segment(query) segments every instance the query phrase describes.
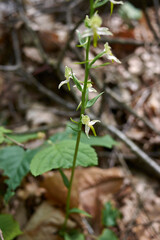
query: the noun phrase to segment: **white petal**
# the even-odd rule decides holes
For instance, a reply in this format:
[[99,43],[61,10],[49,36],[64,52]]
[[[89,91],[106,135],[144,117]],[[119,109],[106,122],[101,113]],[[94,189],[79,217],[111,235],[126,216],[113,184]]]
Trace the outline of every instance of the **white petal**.
[[89,37],[89,36],[93,36],[93,32],[92,29],[89,29],[85,30],[82,34],[82,38]]
[[89,133],[90,127],[87,125],[85,125],[85,132],[88,138],[89,138]]
[[95,124],[96,122],[100,122],[100,120],[94,120],[90,121],[88,125],[91,126]]
[[59,84],[58,89],[60,89],[62,85],[67,84],[70,80],[69,79],[64,81],[63,81]]
[[123,4],[123,2],[121,1],[110,0],[110,2],[112,2],[114,4]]
[[91,87],[89,87],[88,90],[90,92],[97,92],[96,89],[95,89]]
[[112,55],[107,55],[107,58],[110,60],[112,60],[118,63],[121,63],[121,61],[114,56]]
[[113,35],[109,30],[109,29],[104,27],[101,27],[97,28],[97,34],[102,35]]

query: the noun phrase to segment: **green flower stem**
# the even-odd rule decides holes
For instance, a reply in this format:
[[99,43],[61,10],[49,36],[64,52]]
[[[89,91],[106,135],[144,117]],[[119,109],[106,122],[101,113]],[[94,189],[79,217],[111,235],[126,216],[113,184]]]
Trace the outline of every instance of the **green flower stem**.
[[[64,222],[62,230],[64,232],[66,229],[67,222],[70,214],[69,209],[70,211],[70,205],[71,193],[73,181],[76,165],[76,163],[79,147],[81,135],[82,129],[82,123],[80,120],[79,125],[79,131],[77,137],[76,143],[74,156],[73,160],[73,164],[71,172],[71,176],[70,179],[68,192],[67,196],[66,207],[66,213]],[[86,53],[85,68],[85,74],[84,85],[82,93],[82,97],[81,112],[80,119],[81,117],[81,115],[85,113],[85,106],[87,89],[87,85],[89,74],[89,54],[91,39],[89,36],[86,49]],[[94,12],[93,4],[93,0],[90,0],[90,16],[92,16]]]

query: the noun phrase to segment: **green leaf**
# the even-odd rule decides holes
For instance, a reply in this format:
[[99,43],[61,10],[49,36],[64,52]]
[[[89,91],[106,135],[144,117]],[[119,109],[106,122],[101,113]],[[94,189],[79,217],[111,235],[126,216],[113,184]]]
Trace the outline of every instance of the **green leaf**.
[[[82,131],[81,138],[81,143],[87,144],[91,146],[100,146],[105,147],[110,149],[114,146],[118,144],[117,143],[110,135],[106,135],[101,137],[96,136],[90,136],[90,138],[88,138]],[[54,143],[59,142],[59,141],[68,139],[72,140],[76,140],[77,136],[77,134],[76,132],[72,130],[70,126],[76,126],[70,123],[67,127],[65,131],[66,132],[59,133],[54,135],[49,139]]]
[[0,169],[4,170],[4,171],[3,175],[7,176],[10,178],[5,181],[6,182],[8,186],[7,193],[5,199],[9,201],[8,197],[12,195],[12,191],[16,189],[16,187],[20,185],[21,181],[25,175],[29,172],[29,166],[30,162],[34,155],[37,151],[37,149],[35,150],[29,150],[25,152],[23,149],[17,146],[9,146],[11,147],[7,147],[0,150]]
[[0,129],[0,143],[3,143],[5,140],[4,134],[9,133],[13,132],[12,131],[1,126]]
[[128,20],[137,20],[141,19],[142,15],[142,11],[139,9],[135,7],[131,4],[132,3],[126,2],[122,5],[120,6],[122,7],[120,7],[118,12],[123,19],[128,22]]
[[121,217],[121,215],[118,209],[114,208],[111,204],[110,202],[107,202],[104,207],[103,211],[102,212],[102,221],[103,225],[107,227],[116,226],[117,224],[117,219]]
[[[28,134],[21,134],[23,135],[19,134],[6,134],[7,136],[20,143],[24,143],[30,140],[36,139],[39,138],[39,133],[32,133]],[[8,139],[5,139],[5,142],[8,143],[13,144],[13,142]]]
[[118,239],[115,233],[109,229],[105,229],[99,237],[98,240],[118,240]]
[[75,76],[73,73],[72,76],[74,82],[78,89],[79,90],[82,92],[82,87],[79,81]]
[[86,212],[78,208],[73,208],[69,210],[70,215],[72,213],[77,213],[82,214],[86,216],[91,218],[92,216]]
[[[34,157],[31,162],[30,168],[33,175],[36,176],[53,169],[64,168],[71,168],[73,163],[73,159],[75,148],[76,141],[74,140],[64,140],[47,147],[44,149],[38,152]],[[97,165],[97,157],[96,153],[94,149],[88,145],[81,143],[80,143],[77,157],[76,166],[81,166],[86,167],[92,165]]]
[[106,4],[109,0],[98,0],[100,1],[96,1],[93,6],[94,10],[96,8],[98,8]]
[[5,214],[1,214],[0,217],[0,229],[2,230],[3,236],[5,240],[13,240],[13,239],[21,234],[22,234],[22,233],[17,222],[15,221],[11,215]]
[[79,231],[74,231],[70,233],[71,234],[65,233],[64,237],[64,240],[85,240],[85,238],[83,234],[78,232]]
[[110,64],[110,62],[106,62],[106,63],[99,65],[94,66],[94,65],[90,67],[96,69],[97,68],[106,66]]
[[11,133],[13,131],[8,129],[7,129],[1,126],[0,129],[0,133]]
[[70,183],[67,177],[62,170],[63,169],[59,169],[59,171],[63,180],[64,185],[68,188],[66,189],[69,189]]
[[98,99],[104,92],[103,92],[99,94],[95,97],[87,102],[86,107],[86,108],[90,108],[93,104],[94,106],[94,104]]

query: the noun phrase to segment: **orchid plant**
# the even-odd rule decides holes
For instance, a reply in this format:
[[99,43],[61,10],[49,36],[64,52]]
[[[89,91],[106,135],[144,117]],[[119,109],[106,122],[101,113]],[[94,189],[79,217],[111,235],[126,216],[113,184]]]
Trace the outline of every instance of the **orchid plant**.
[[101,35],[113,36],[111,32],[108,28],[102,26],[102,19],[99,15],[97,9],[105,4],[110,1],[111,7],[111,12],[112,14],[114,4],[122,4],[122,1],[109,0],[90,0],[90,16],[87,15],[84,21],[85,27],[86,29],[81,34],[77,29],[77,33],[80,44],[77,46],[85,48],[85,61],[80,63],[85,64],[85,76],[84,81],[77,79],[76,75],[69,66],[65,66],[65,76],[66,80],[62,81],[59,85],[60,89],[62,85],[67,84],[68,89],[70,90],[70,81],[72,80],[77,88],[81,93],[81,101],[77,108],[81,108],[80,117],[78,122],[71,119],[74,123],[78,125],[77,137],[74,154],[70,182],[69,180],[69,185],[66,206],[66,214],[65,221],[63,227],[64,231],[66,229],[66,225],[70,214],[70,202],[72,185],[76,164],[79,148],[82,130],[82,125],[86,126],[85,127],[85,134],[89,139],[89,133],[90,129],[91,129],[95,137],[96,136],[96,132],[93,125],[101,121],[98,120],[90,120],[89,116],[85,114],[85,110],[93,105],[96,101],[103,93],[101,93],[94,98],[89,101],[89,93],[97,91],[93,88],[91,80],[89,79],[89,75],[90,69],[96,67],[100,67],[94,65],[98,59],[105,55],[109,61],[99,66],[104,66],[114,62],[118,63],[122,63],[112,54],[111,48],[107,41],[104,45],[104,50],[97,55],[94,59],[89,59],[89,53],[92,40],[93,40],[93,47],[97,47],[98,40]]

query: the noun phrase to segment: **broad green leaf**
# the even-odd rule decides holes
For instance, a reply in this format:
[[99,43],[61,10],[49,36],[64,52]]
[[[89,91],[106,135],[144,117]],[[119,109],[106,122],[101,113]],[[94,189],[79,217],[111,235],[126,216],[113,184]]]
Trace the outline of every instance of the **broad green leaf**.
[[104,207],[103,211],[102,212],[102,221],[103,225],[107,227],[116,226],[117,224],[117,219],[121,217],[121,215],[118,209],[114,208],[111,204],[110,202],[107,202]]
[[[101,137],[96,136],[90,136],[90,138],[88,138],[82,131],[81,138],[81,142],[92,146],[102,146],[107,148],[111,148],[116,145],[117,145],[117,143],[110,135],[106,135]],[[62,140],[68,139],[72,140],[76,140],[77,136],[77,134],[76,132],[72,130],[70,126],[76,126],[70,123],[67,127],[65,131],[65,132],[55,134],[49,139],[54,143],[58,142]]]
[[98,240],[118,240],[117,236],[116,235],[113,231],[109,229],[105,229],[105,231],[104,229],[102,233],[99,237]]
[[[30,168],[33,175],[36,176],[53,169],[66,168],[71,168],[73,164],[73,159],[75,148],[76,141],[74,140],[64,140],[49,146],[44,149],[39,151],[34,157],[31,162]],[[77,157],[76,166],[81,166],[86,167],[92,165],[97,165],[97,157],[96,153],[94,149],[88,145],[81,143],[80,143]]]
[[3,133],[0,132],[0,144],[4,142],[5,138],[4,139]]
[[[0,150],[0,169],[3,169],[4,171],[3,175],[7,176],[10,178],[5,181],[8,185],[7,196],[11,196],[12,195],[12,191],[16,189],[17,186],[19,186],[23,178],[29,171],[29,166],[30,162],[34,155],[37,151],[37,149],[35,150],[29,150],[25,152],[23,149],[17,146],[9,146],[11,147],[7,147]],[[6,200],[8,200],[8,197],[6,197]]]
[[94,5],[93,4],[94,9],[97,8],[98,8],[106,4],[109,0],[98,0],[100,1],[96,1]]
[[92,216],[86,212],[78,208],[73,208],[69,210],[69,213],[77,213],[82,214],[86,216],[91,218]]
[[67,177],[62,170],[63,169],[59,169],[59,171],[63,180],[64,185],[69,189],[70,183]]
[[1,126],[0,129],[0,133],[11,133],[13,131],[8,129],[7,129]]
[[[27,142],[27,141],[39,138],[39,133],[32,133],[28,134],[21,134],[23,135],[19,134],[15,135],[17,134],[6,134],[7,136],[18,142],[23,143]],[[6,138],[5,141],[7,143],[8,143],[12,144],[12,140],[11,142],[10,140]]]
[[64,240],[85,240],[85,238],[83,234],[78,232],[79,231],[73,231],[75,232],[68,234],[69,233],[65,233],[64,238]]
[[13,240],[13,239],[21,234],[22,234],[22,233],[17,222],[15,221],[11,215],[7,214],[1,214],[0,217],[0,228],[2,231],[2,235],[3,233],[4,240]]
[[87,102],[86,107],[86,108],[90,108],[93,104],[94,106],[94,104],[98,99],[104,92],[103,92],[99,94],[95,97]]

